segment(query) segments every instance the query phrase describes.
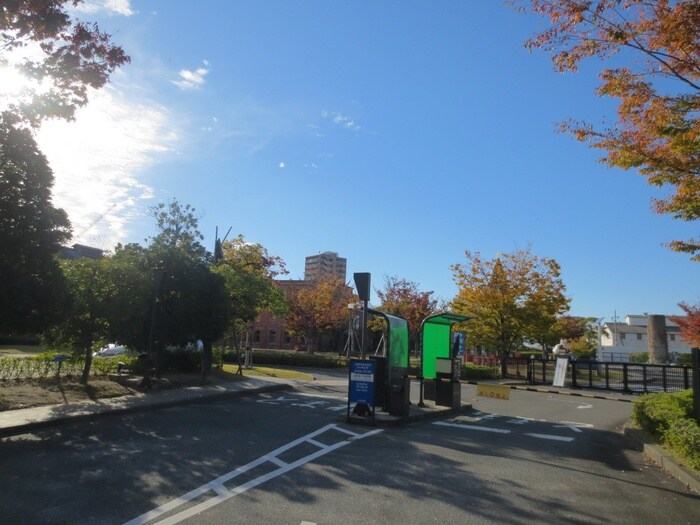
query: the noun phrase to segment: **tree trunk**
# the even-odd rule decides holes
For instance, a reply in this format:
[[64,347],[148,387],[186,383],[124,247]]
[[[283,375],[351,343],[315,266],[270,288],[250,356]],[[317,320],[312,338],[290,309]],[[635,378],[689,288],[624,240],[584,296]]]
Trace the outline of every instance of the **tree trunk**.
[[80,381],[80,384],[84,385],[88,385],[89,376],[91,368],[92,360],[92,349],[90,344],[85,349],[85,362]]

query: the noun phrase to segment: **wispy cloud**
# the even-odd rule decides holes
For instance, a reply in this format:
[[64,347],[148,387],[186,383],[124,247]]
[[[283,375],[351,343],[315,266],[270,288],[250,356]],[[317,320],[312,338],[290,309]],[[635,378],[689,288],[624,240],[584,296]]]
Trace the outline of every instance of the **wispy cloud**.
[[126,16],[130,16],[136,13],[131,7],[130,0],[88,0],[74,7],[76,11],[88,13],[101,13],[114,14]]
[[204,84],[206,75],[209,73],[209,64],[206,60],[202,62],[204,67],[200,67],[195,70],[191,70],[183,69],[179,71],[178,80],[171,81],[182,90],[192,90],[199,89]]
[[91,104],[78,111],[75,122],[51,121],[44,124],[37,135],[39,146],[47,157],[55,175],[54,204],[66,210],[73,225],[73,241],[110,249],[117,243],[127,240],[129,223],[142,214],[143,200],[152,198],[153,190],[143,179],[143,170],[158,161],[161,155],[170,150],[177,139],[177,132],[172,130],[166,110],[152,103],[130,101],[111,86],[91,94]]
[[356,123],[352,117],[345,115],[339,112],[322,110],[321,115],[323,118],[330,119],[334,123],[345,128],[353,130],[358,131],[362,129],[360,125]]
[[286,165],[285,162],[281,161],[280,163],[279,161],[278,168],[283,169],[287,166]]

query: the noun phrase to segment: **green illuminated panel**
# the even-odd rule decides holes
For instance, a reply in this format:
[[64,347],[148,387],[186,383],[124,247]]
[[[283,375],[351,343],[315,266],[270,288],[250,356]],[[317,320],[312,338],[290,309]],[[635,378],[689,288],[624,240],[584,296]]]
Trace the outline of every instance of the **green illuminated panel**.
[[424,325],[423,330],[423,354],[422,358],[423,366],[423,377],[427,379],[436,379],[435,363],[437,358],[450,358],[450,339],[451,325],[437,324],[429,323]]

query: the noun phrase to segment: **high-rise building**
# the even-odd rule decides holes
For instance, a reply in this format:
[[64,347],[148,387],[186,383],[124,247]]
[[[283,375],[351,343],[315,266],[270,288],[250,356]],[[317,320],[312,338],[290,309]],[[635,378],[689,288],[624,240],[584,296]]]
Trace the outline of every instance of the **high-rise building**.
[[345,282],[346,278],[346,273],[347,259],[338,256],[338,253],[328,251],[315,255],[306,257],[305,262],[304,280],[309,281],[315,281],[326,276],[334,276]]

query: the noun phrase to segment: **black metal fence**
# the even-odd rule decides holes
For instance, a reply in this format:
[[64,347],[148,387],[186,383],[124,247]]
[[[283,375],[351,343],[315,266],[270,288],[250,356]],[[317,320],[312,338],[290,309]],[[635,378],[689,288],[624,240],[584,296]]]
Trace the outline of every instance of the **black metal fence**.
[[[693,387],[693,368],[689,366],[681,366],[576,360],[570,360],[567,366],[566,385],[576,388],[586,388],[619,391],[629,393],[668,392],[682,391]],[[503,362],[503,378],[525,380],[532,384],[553,384],[556,360],[513,358],[506,358]]]

